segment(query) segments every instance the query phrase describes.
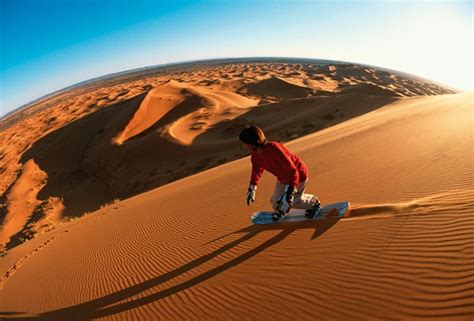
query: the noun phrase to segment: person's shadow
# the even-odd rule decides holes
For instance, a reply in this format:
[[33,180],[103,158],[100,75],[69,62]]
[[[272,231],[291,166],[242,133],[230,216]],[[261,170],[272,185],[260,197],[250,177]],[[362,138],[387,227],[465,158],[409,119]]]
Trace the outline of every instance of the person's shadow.
[[[252,225],[242,229],[222,236],[207,243],[208,244],[235,234],[243,234],[241,237],[222,246],[215,250],[192,261],[176,269],[149,280],[129,287],[111,294],[76,305],[43,313],[32,317],[21,317],[22,312],[0,311],[0,320],[82,320],[88,320],[107,316],[122,312],[154,302],[190,288],[215,276],[255,256],[270,247],[282,241],[289,235],[299,229],[315,229],[311,239],[316,239],[332,227],[340,219],[337,217],[323,220],[265,225]],[[181,283],[155,293],[130,301],[117,304],[139,294],[143,293],[147,290],[157,286],[197,267],[228,251],[242,243],[251,239],[260,233],[268,230],[279,230],[279,233],[252,249],[236,257],[225,263]]]

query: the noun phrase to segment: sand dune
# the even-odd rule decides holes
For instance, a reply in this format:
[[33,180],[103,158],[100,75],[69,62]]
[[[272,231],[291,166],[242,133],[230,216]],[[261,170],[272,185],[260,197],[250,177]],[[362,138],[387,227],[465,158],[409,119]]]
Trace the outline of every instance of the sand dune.
[[297,98],[301,98],[309,96],[313,91],[305,86],[299,86],[278,78],[279,77],[269,77],[269,78],[245,85],[243,87],[239,88],[239,92],[252,96],[263,97],[268,101],[274,100],[278,101],[286,99]]
[[[190,145],[195,137],[204,132],[215,123],[234,118],[247,110],[238,113],[233,112],[231,117],[224,115],[229,115],[229,109],[234,107],[233,111],[243,108],[247,108],[257,104],[258,100],[244,97],[232,92],[182,83],[171,80],[150,91],[144,99],[133,117],[126,127],[114,140],[118,144],[122,144],[129,139],[144,132],[154,125],[157,128],[168,125],[167,129],[161,132],[167,133],[177,141],[186,145]],[[167,119],[158,124],[165,116]]]
[[[21,174],[14,184],[11,188],[10,196],[7,200],[9,207],[2,224],[5,233],[2,234],[3,239],[0,239],[0,244],[6,244],[10,235],[16,236],[17,233],[21,231],[28,220],[31,212],[31,208],[35,208],[40,203],[36,198],[38,192],[44,185],[45,173],[40,170],[33,160],[29,160],[24,166]],[[16,244],[22,243],[19,240],[14,240]]]
[[182,88],[176,81],[169,81],[150,90],[142,102],[139,109],[135,113],[131,121],[115,140],[116,143],[121,144],[128,139],[144,131],[150,127],[162,117],[185,99],[184,95],[181,95]]
[[[263,320],[362,319],[418,319],[471,320],[474,315],[474,219],[474,176],[472,136],[473,93],[462,94],[385,100],[385,106],[353,117],[333,126],[291,141],[286,146],[303,158],[310,170],[309,191],[314,192],[326,203],[349,199],[354,206],[348,216],[338,221],[321,221],[269,226],[252,226],[248,218],[253,211],[267,208],[274,179],[267,173],[259,187],[256,204],[246,207],[244,198],[250,172],[249,158],[240,159],[182,179],[111,205],[71,223],[56,228],[8,251],[0,263],[1,280],[0,313],[3,319],[83,320],[88,319],[234,320],[239,319]],[[263,125],[270,136],[274,133],[270,122]],[[332,101],[337,105],[342,102],[333,97]]]
[[167,134],[180,143],[187,145],[192,144],[195,137],[201,134],[217,123],[234,118],[245,112],[247,108],[257,104],[258,100],[244,97],[229,91],[209,89],[201,86],[186,84],[171,80],[155,88],[148,93],[133,117],[126,127],[113,141],[118,144],[122,144],[127,140],[139,134],[144,135],[153,125],[156,130],[162,127],[167,127],[159,132],[163,135]]

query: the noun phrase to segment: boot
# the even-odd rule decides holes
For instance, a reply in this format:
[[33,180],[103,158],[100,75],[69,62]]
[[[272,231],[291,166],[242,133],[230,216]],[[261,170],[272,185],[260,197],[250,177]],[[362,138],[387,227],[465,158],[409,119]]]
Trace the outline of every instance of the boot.
[[273,213],[272,214],[272,218],[274,222],[278,222],[279,221],[285,216],[286,216],[286,213],[285,213],[281,211],[277,211]]
[[316,198],[316,202],[315,203],[312,207],[312,208],[305,211],[305,217],[309,219],[315,218],[313,217],[318,214],[321,208],[321,204],[318,198]]

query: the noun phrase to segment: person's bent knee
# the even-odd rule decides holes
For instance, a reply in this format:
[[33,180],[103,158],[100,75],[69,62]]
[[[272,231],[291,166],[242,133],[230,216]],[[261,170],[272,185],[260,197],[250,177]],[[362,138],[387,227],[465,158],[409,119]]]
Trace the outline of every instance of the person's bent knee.
[[301,201],[302,194],[296,194],[296,195],[293,201],[293,206],[294,206],[298,205]]

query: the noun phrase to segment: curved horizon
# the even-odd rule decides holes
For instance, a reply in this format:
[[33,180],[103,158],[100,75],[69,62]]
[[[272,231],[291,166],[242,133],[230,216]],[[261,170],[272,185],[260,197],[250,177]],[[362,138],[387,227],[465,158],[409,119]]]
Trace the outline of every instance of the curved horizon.
[[256,56],[252,57],[248,57],[219,57],[203,59],[189,60],[172,62],[154,65],[139,67],[115,72],[80,81],[76,83],[58,89],[30,101],[0,116],[1,119],[20,110],[36,103],[50,96],[53,96],[63,91],[98,81],[139,71],[144,71],[157,68],[178,67],[181,65],[202,63],[221,62],[223,63],[227,60],[235,60],[230,63],[240,63],[239,60],[255,60],[258,62],[264,62],[257,60],[271,59],[275,59],[277,63],[291,63],[291,60],[307,60],[299,63],[309,63],[344,64],[351,64],[372,67],[381,70],[386,70],[426,80],[452,90],[460,92],[467,91],[430,79],[428,79],[418,75],[404,71],[391,69],[381,66],[377,66],[368,64],[348,61],[303,57]]
[[[384,68],[414,75],[460,90],[473,90],[472,75],[472,2],[458,1],[450,3],[385,3],[340,1],[336,3],[272,1],[241,1],[237,3],[223,3],[211,1],[182,2],[164,1],[157,3],[139,0],[131,4],[121,1],[102,0],[94,2],[94,11],[78,0],[71,0],[60,3],[50,0],[6,0],[1,3],[0,17],[2,17],[0,63],[0,114],[4,115],[59,90],[96,78],[142,68],[195,61],[221,59],[228,57],[317,57],[324,60],[342,61]],[[28,24],[19,26],[17,22],[27,19]],[[73,9],[74,17],[68,14]]]

